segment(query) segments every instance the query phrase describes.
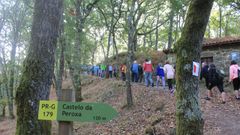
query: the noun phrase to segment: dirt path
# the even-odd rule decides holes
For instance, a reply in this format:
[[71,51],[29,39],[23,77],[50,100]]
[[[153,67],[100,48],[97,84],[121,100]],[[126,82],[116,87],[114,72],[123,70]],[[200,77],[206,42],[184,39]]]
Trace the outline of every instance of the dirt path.
[[[106,135],[145,135],[146,128],[150,125],[154,125],[156,135],[165,135],[169,134],[169,129],[175,126],[175,97],[170,96],[168,92],[164,93],[161,89],[160,95],[156,88],[151,87],[147,88],[143,85],[133,84],[132,90],[134,99],[134,107],[131,109],[124,109],[123,107],[126,103],[125,89],[126,89],[125,85],[122,81],[112,80],[111,81],[103,79],[95,78],[92,82],[87,85],[83,87],[83,95],[85,99],[85,102],[104,102],[114,107],[119,113],[119,117],[107,123],[102,124],[86,123],[78,123],[76,122],[74,127],[76,135],[95,135],[99,134]],[[218,90],[214,92],[215,97],[209,101],[201,99],[201,108],[203,111],[203,117],[205,122],[204,127],[204,135],[240,135],[240,102],[232,98],[235,97],[227,92],[228,96],[226,104],[221,104],[219,93]],[[0,135],[13,135],[15,131],[15,120],[3,119],[5,120],[0,121]],[[57,122],[53,121],[53,135],[57,135]],[[56,96],[54,92],[52,91],[51,99],[54,99]],[[204,97],[203,92],[200,97]],[[154,124],[152,123],[157,122]]]
[[206,108],[202,111],[204,111],[203,116],[204,114],[205,125],[204,134],[207,135],[214,135],[212,134],[219,135],[239,135],[240,133],[240,102],[230,98],[226,104],[222,104],[214,101],[202,101],[206,104],[202,104],[203,108]]

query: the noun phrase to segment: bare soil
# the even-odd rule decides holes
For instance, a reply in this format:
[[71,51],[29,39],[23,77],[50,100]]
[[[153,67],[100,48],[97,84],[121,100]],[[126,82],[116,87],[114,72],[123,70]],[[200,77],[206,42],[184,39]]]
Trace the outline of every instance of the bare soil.
[[[110,79],[105,79],[90,77],[85,80],[85,84],[83,88],[83,92],[84,102],[104,102],[109,104],[119,112],[119,116],[116,118],[106,123],[101,124],[89,123],[84,123],[74,122],[74,134],[77,135],[143,135],[147,134],[160,135],[167,135],[174,132],[175,127],[175,97],[170,95],[169,92],[162,89],[158,90],[155,86],[154,88],[150,87],[146,88],[143,84],[138,84],[134,83],[132,86],[132,90],[134,106],[130,108],[126,108],[126,98],[125,83],[120,80]],[[235,100],[231,88],[226,88],[227,94],[227,101],[225,105],[221,103],[220,93],[216,90],[212,91],[214,96],[209,102],[202,98],[205,96],[205,88],[201,86],[201,108],[203,112],[204,123],[204,135],[240,135],[240,101]],[[16,121],[5,118],[0,119],[0,135],[15,135],[15,129]],[[53,121],[52,135],[57,135],[57,122]],[[53,100],[56,99],[55,91],[52,89],[50,98]]]

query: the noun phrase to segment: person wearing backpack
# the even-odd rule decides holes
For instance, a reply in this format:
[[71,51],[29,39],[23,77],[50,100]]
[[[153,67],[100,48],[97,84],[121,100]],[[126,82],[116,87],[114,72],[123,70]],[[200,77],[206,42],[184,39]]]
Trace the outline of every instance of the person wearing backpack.
[[143,69],[141,65],[142,64],[139,64],[138,69],[139,76],[138,81],[140,84],[142,82],[143,78]]
[[217,87],[221,94],[222,99],[222,103],[225,104],[226,102],[226,93],[224,92],[223,83],[223,77],[221,77],[221,76],[217,70],[215,65],[214,64],[210,64],[210,65],[207,76],[208,80],[208,96],[204,99],[209,100],[210,100],[211,94],[211,90],[215,87]]
[[123,64],[122,64],[120,68],[122,80],[125,81],[126,79],[126,74],[127,70],[126,63],[125,63]]
[[235,63],[237,62],[233,60],[232,62],[231,60],[231,65],[229,69],[229,80],[230,84],[231,82],[233,83],[233,87],[235,92],[235,98],[238,100],[240,100],[239,93],[240,84],[239,73],[239,67],[237,63]]
[[117,64],[114,64],[113,69],[113,74],[116,79],[118,78],[118,72],[119,72]]

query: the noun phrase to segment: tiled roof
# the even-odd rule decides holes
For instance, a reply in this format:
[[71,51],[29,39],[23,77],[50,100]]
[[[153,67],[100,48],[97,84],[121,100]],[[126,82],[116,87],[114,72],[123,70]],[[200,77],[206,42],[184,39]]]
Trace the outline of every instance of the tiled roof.
[[[206,48],[211,47],[215,47],[225,45],[240,45],[240,37],[232,37],[228,36],[230,37],[215,38],[209,39],[211,38],[206,39],[206,37],[203,41],[203,45],[202,47],[206,49]],[[167,54],[172,53],[174,53],[174,50],[172,49],[164,49],[163,52]]]
[[225,37],[221,38],[208,39],[204,39],[203,43],[203,47],[217,46],[230,44],[239,43],[240,43],[240,37]]

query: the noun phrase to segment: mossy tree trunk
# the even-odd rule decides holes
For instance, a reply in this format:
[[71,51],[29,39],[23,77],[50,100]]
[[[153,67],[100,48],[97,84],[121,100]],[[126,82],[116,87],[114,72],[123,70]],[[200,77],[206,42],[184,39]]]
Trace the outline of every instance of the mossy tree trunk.
[[[158,46],[159,34],[159,28],[156,28],[155,35],[155,39],[156,37],[155,41],[155,45],[154,49],[157,50],[158,50]],[[159,14],[160,5],[158,5],[158,6],[157,10],[158,8],[157,15],[157,24],[159,24],[160,20],[160,12]]]
[[9,97],[7,98],[11,98],[9,100],[9,107],[8,105],[9,115],[11,119],[14,119],[15,118],[13,108],[13,102],[14,98],[13,94],[14,90],[14,83],[15,77],[14,79],[15,67],[15,61],[16,53],[17,43],[16,39],[18,35],[19,34],[15,35],[14,33],[14,40],[12,44],[11,57],[11,62],[10,60],[11,64],[10,74],[9,87]]
[[84,53],[82,48],[83,46],[83,38],[85,33],[83,31],[86,20],[86,19],[90,14],[92,11],[92,10],[94,7],[100,0],[94,0],[93,2],[86,5],[86,4],[84,1],[80,0],[76,0],[74,3],[76,11],[76,30],[77,30],[76,34],[76,38],[74,47],[73,62],[70,62],[68,59],[70,65],[71,79],[72,77],[74,87],[75,95],[75,101],[81,101],[83,100],[82,96],[81,77],[81,64],[83,59],[82,56],[83,56],[82,53]]
[[173,40],[173,27],[174,15],[174,11],[173,7],[172,7],[169,17],[170,18],[169,21],[170,21],[169,24],[168,39],[168,45],[167,49],[171,49]]
[[209,18],[213,3],[213,0],[192,0],[189,7],[187,16],[181,37],[177,43],[176,49],[177,55],[177,66],[176,64],[177,72],[177,77],[176,75],[177,83],[177,94],[176,115],[177,135],[203,135],[203,127],[204,121],[203,123],[202,113],[200,109],[199,92],[199,81],[198,77],[192,75],[192,69],[193,69],[192,65],[193,61],[200,62],[200,56],[203,38]]
[[20,82],[16,95],[17,115],[17,120],[16,135],[51,135],[51,122],[47,121],[38,121],[38,108],[40,100],[49,100],[50,86],[52,83],[53,72],[54,66],[54,58],[57,40],[58,34],[59,25],[61,13],[61,9],[63,5],[63,0],[35,0],[34,13],[31,35],[30,45],[27,56],[24,62],[24,67],[22,76]]
[[15,59],[16,55],[17,43],[19,35],[19,28],[15,28],[13,32],[13,40],[12,44],[11,57],[10,63],[11,63],[10,71],[9,84],[9,93],[10,103],[8,107],[9,113],[10,118],[13,119],[15,118],[13,111],[13,102],[14,98],[13,94],[14,90],[14,83],[15,77],[14,79],[15,75],[14,77],[15,73]]
[[128,34],[128,46],[126,66],[127,66],[126,79],[126,88],[127,102],[127,106],[130,107],[133,105],[132,91],[131,88],[131,65],[133,61],[134,51],[134,39],[136,32],[136,28],[134,24],[134,8],[136,1],[137,0],[133,0],[131,4],[130,12],[129,13],[127,17]]
[[64,64],[65,60],[65,56],[64,56],[66,48],[66,42],[64,26],[64,17],[63,12],[64,14],[64,8],[62,8],[61,11],[61,16],[59,30],[59,41],[58,41],[60,52],[59,56],[56,57],[56,60],[60,61],[55,63],[59,64],[55,66],[57,67],[55,68],[56,72],[56,78],[55,82],[56,86],[56,93],[59,101],[60,99],[61,101],[62,93],[62,84],[64,71],[65,63]]

